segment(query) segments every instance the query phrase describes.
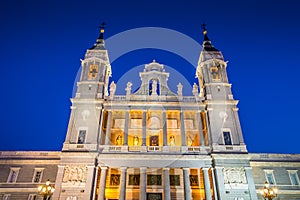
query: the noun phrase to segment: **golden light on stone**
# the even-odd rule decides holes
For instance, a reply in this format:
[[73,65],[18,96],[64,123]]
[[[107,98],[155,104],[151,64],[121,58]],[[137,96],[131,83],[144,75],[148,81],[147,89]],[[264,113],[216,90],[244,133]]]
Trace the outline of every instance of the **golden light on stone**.
[[103,33],[104,33],[104,29],[101,29],[100,32]]

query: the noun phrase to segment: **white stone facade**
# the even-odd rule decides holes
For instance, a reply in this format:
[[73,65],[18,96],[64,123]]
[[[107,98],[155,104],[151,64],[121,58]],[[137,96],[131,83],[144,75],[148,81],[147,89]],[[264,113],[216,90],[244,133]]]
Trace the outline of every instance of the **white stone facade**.
[[[192,96],[183,96],[183,85],[178,82],[177,91],[171,91],[168,86],[169,73],[164,69],[164,65],[154,61],[146,65],[144,69],[140,74],[141,84],[137,91],[131,91],[132,84],[129,79],[126,87],[109,80],[112,72],[107,51],[104,45],[103,35],[98,39],[94,47],[88,50],[82,62],[82,70],[75,97],[71,99],[72,105],[66,138],[61,152],[34,153],[13,154],[2,152],[0,159],[0,194],[0,198],[4,198],[8,195],[13,199],[30,199],[39,183],[27,184],[29,178],[15,177],[29,166],[33,169],[30,180],[38,179],[36,171],[44,169],[42,183],[48,172],[48,167],[53,165],[51,179],[55,181],[55,192],[52,197],[53,200],[111,200],[115,199],[128,200],[176,200],[202,199],[209,200],[256,200],[260,198],[258,191],[265,179],[262,175],[269,179],[274,175],[274,182],[279,174],[286,178],[277,180],[281,189],[281,199],[295,199],[300,198],[298,176],[300,168],[300,155],[289,156],[248,154],[244,141],[238,115],[237,101],[233,97],[226,69],[227,65],[221,52],[213,47],[205,32],[202,50],[199,54],[199,61],[196,71],[198,82],[193,85]],[[121,95],[116,94],[116,88],[124,88],[125,94]],[[29,190],[15,190],[21,185]],[[31,159],[34,165],[25,161]],[[292,185],[288,185],[288,176]]]

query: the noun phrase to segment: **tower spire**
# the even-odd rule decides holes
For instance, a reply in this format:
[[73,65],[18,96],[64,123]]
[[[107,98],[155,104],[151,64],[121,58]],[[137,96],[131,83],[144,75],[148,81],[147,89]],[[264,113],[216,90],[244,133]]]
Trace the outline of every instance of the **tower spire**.
[[202,45],[203,49],[203,50],[208,51],[220,51],[214,47],[211,42],[207,35],[207,31],[208,32],[206,28],[207,25],[204,22],[201,26],[201,29],[202,27],[204,37]]
[[207,35],[207,31],[206,26],[208,26],[204,23],[201,25],[202,31],[203,29],[204,41],[210,41]]
[[96,41],[96,42],[92,48],[89,49],[91,50],[105,50],[104,43],[104,35],[105,29],[104,29],[106,24],[104,23],[106,22],[102,22],[102,24],[98,27],[100,30],[100,34],[97,40]]

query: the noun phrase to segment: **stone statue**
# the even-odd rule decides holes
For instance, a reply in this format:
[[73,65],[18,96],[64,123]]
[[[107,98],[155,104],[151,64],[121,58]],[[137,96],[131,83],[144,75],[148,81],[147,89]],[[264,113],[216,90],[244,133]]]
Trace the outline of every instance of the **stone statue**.
[[134,146],[138,146],[139,140],[138,136],[134,136],[133,140],[133,144]]
[[130,95],[131,93],[131,88],[132,84],[133,83],[129,82],[128,81],[127,86],[125,90],[126,91],[126,95]]
[[169,145],[171,146],[175,146],[175,136],[173,135],[171,135],[169,139]]
[[152,85],[152,95],[157,95],[157,81],[155,80],[153,80]]
[[192,91],[193,94],[196,98],[198,95],[198,87],[196,83],[194,83]]
[[118,135],[116,139],[116,145],[122,145],[122,136],[120,135]]
[[192,146],[193,142],[193,140],[190,135],[187,137],[187,142],[188,146]]
[[110,85],[110,97],[113,97],[115,93],[116,89],[116,85],[113,80]]
[[182,96],[182,90],[183,86],[179,81],[179,84],[177,86],[177,92],[178,96]]

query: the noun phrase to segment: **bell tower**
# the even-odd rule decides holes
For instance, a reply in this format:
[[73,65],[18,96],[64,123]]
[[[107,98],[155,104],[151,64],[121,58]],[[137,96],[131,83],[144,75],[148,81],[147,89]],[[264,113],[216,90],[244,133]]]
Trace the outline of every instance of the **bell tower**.
[[64,141],[63,151],[74,150],[86,150],[90,151],[97,150],[97,145],[99,142],[99,123],[102,111],[102,106],[104,99],[108,94],[108,86],[109,78],[111,75],[111,68],[107,51],[105,48],[104,38],[104,22],[100,27],[100,34],[96,42],[93,47],[87,50],[84,58],[81,62],[81,72],[80,79],[77,83],[77,89],[75,97],[71,99],[72,104],[71,109],[71,113],[65,143]]
[[103,118],[103,104],[108,94],[108,84],[111,73],[111,68],[107,51],[105,48],[104,39],[104,23],[100,28],[100,34],[93,47],[87,50],[84,58],[81,62],[81,72],[80,79],[77,83],[76,95],[71,100],[72,104],[70,117],[65,141],[63,145],[62,152],[55,185],[56,190],[53,195],[53,199],[57,199],[61,200],[66,199],[91,199],[94,194],[94,187],[99,142],[101,133],[100,126],[101,119]]
[[231,85],[228,80],[226,68],[227,68],[227,63],[224,59],[222,52],[215,48],[212,44],[211,40],[208,38],[207,31],[204,24],[203,31],[204,39],[202,45],[202,49],[198,63],[196,74],[198,78],[200,89],[200,96],[203,97],[205,102],[209,121],[208,127],[209,126],[211,133],[211,143],[213,152],[225,152],[229,151],[240,152],[247,152],[244,142],[241,128],[237,111],[238,111],[237,105],[239,101],[234,100],[231,89]]

